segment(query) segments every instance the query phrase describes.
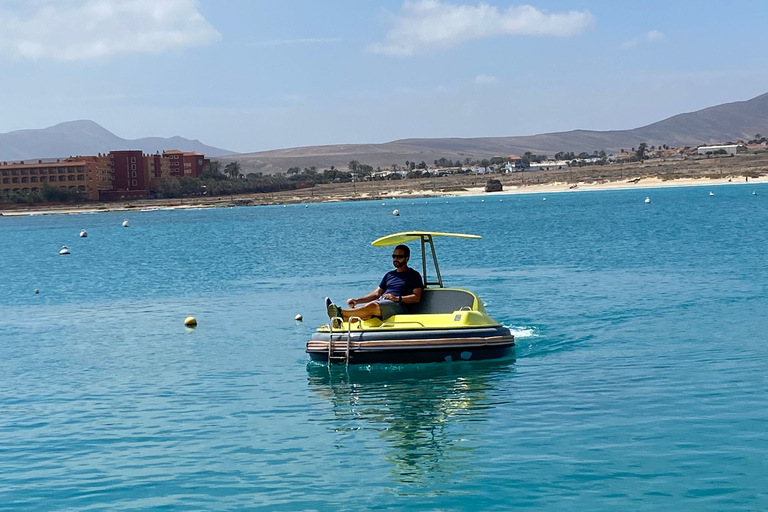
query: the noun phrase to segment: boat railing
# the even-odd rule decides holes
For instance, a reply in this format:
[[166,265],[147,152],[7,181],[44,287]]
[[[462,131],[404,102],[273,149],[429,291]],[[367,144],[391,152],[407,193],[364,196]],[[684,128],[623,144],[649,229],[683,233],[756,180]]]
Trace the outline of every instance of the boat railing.
[[[363,320],[359,317],[350,317],[347,323],[347,334],[343,357],[337,357],[334,359],[342,359],[348,367],[349,364],[351,342],[352,334],[352,327],[353,323],[356,323],[359,329],[363,331]],[[328,325],[329,332],[328,349],[328,365],[330,366],[334,358],[334,346],[333,337],[334,333],[333,326],[337,319],[339,320],[339,324],[343,325],[343,318],[339,317],[333,317]]]

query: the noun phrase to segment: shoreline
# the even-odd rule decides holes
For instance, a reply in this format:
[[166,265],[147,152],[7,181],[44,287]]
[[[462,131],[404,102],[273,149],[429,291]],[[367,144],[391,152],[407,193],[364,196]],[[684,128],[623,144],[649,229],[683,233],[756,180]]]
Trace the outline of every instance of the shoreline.
[[322,203],[371,200],[411,199],[433,197],[465,197],[491,195],[495,196],[618,190],[650,190],[664,188],[762,184],[768,183],[768,175],[748,179],[743,176],[726,177],[719,178],[683,178],[664,180],[657,177],[645,177],[637,179],[620,181],[567,183],[563,182],[554,182],[525,185],[505,185],[502,191],[485,193],[484,186],[459,187],[462,190],[418,190],[419,183],[414,183],[414,187],[407,190],[383,191],[377,193],[363,192],[359,194],[327,193],[309,196],[296,195],[294,191],[285,191],[277,193],[245,196],[208,198],[191,198],[164,200],[163,199],[138,201],[134,204],[116,203],[100,203],[96,206],[48,205],[37,207],[30,205],[0,209],[0,215],[5,217],[66,214],[89,214],[103,212],[141,212],[167,210],[218,208],[238,206],[261,206],[312,203]]

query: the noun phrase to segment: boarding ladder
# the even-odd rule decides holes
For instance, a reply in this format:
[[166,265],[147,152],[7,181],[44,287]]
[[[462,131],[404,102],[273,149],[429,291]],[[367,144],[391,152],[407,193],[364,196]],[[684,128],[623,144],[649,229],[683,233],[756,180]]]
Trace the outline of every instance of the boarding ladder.
[[329,330],[328,353],[328,363],[329,367],[333,362],[344,362],[348,367],[349,363],[351,338],[352,334],[351,327],[354,322],[357,322],[361,329],[363,325],[361,317],[351,317],[348,321],[346,333],[346,340],[343,339],[339,341],[344,344],[344,351],[342,355],[334,355],[334,349],[336,345],[334,344],[333,337],[334,333],[333,326],[337,319],[343,326],[343,319],[340,317],[333,317],[328,326]]

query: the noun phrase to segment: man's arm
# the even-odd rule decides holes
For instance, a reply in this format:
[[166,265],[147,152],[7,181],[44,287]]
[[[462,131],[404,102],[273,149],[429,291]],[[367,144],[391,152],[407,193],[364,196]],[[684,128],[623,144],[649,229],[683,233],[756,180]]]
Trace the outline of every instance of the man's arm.
[[384,294],[384,290],[380,287],[377,287],[377,289],[370,293],[364,296],[357,299],[351,298],[347,300],[347,304],[351,307],[354,307],[358,304],[363,303],[367,303],[379,298]]
[[411,295],[399,296],[392,294],[387,293],[383,295],[383,298],[397,302],[410,303],[416,303],[420,302],[422,293],[422,288],[416,288]]

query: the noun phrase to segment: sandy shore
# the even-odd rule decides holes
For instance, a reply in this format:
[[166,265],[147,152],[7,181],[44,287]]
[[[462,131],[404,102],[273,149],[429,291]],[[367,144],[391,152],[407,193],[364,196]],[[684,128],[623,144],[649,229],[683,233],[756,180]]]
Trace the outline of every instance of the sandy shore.
[[[746,181],[743,177],[733,178],[718,178],[714,179],[704,178],[689,178],[670,180],[662,180],[658,178],[643,178],[639,180],[599,183],[577,183],[576,185],[567,183],[552,183],[521,186],[506,186],[503,191],[492,194],[498,195],[531,194],[594,191],[637,189],[646,189],[699,186],[708,186],[768,183],[768,176],[762,176],[758,178],[750,178]],[[487,195],[482,186],[444,195],[457,196]]]
[[428,197],[454,197],[499,195],[566,193],[593,191],[679,187],[702,186],[737,185],[768,183],[768,175],[747,179],[742,176],[715,178],[687,178],[664,180],[654,177],[647,177],[629,180],[594,183],[571,183],[555,182],[520,186],[516,185],[505,185],[502,192],[486,193],[483,187],[461,187],[457,190],[422,190],[415,188],[362,192],[357,194],[331,193],[327,189],[311,196],[296,194],[294,190],[273,194],[252,194],[247,196],[208,198],[191,198],[168,200],[149,200],[132,203],[99,203],[95,205],[74,206],[70,205],[28,205],[15,206],[0,211],[1,216],[18,216],[64,214],[89,214],[108,211],[141,212],[160,210],[195,209],[249,205],[267,205],[312,202],[329,202]]

